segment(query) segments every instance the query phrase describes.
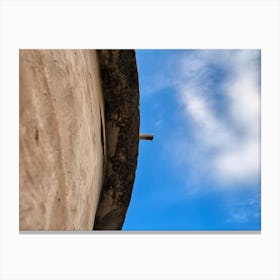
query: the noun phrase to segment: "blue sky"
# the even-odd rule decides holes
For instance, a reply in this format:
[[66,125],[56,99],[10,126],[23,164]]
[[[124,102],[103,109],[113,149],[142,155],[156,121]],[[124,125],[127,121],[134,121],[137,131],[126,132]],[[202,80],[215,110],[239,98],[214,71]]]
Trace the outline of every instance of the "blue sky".
[[261,230],[260,207],[260,69],[261,54],[259,50],[136,50],[140,89],[140,110],[141,118],[140,127],[141,133],[154,133],[154,141],[140,141],[137,171],[132,197],[124,225],[123,230]]

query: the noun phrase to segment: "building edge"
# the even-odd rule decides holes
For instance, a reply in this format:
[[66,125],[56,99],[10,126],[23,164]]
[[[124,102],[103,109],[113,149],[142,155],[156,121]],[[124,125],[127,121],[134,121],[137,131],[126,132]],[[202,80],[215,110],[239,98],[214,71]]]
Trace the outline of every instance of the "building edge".
[[131,197],[136,172],[138,152],[139,140],[140,114],[139,109],[139,87],[135,50],[98,50],[97,55],[99,64],[102,92],[103,92],[105,112],[105,131],[103,136],[105,156],[104,163],[104,171],[103,184],[97,208],[93,230],[121,230],[123,225]]

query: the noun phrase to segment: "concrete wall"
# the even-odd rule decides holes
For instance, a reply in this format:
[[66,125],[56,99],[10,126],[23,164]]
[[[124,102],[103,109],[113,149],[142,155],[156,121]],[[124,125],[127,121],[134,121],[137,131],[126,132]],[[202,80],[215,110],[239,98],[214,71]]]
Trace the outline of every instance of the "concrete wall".
[[96,211],[102,186],[104,163],[104,146],[101,142],[105,142],[104,107],[96,50],[20,50],[20,203],[19,207],[20,215],[20,230],[92,230]]

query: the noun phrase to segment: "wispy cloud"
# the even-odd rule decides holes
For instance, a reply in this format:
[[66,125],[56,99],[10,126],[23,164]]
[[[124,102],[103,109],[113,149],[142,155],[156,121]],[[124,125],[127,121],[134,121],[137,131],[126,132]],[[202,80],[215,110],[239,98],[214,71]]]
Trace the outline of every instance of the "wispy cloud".
[[202,50],[184,54],[179,65],[176,84],[179,100],[184,106],[186,118],[190,119],[191,133],[194,138],[192,145],[196,153],[196,160],[200,161],[200,165],[208,170],[215,180],[222,185],[236,185],[240,183],[249,183],[258,176],[260,169],[260,103],[259,66],[260,52],[255,50]]
[[260,218],[260,200],[259,193],[258,193],[253,196],[254,197],[251,196],[246,199],[244,199],[241,201],[234,201],[230,203],[227,203],[230,205],[227,210],[228,217],[226,218],[225,223],[228,224],[243,224],[257,220]]
[[260,51],[256,50],[199,50],[195,51],[185,51],[174,66],[173,86],[176,89],[178,100],[183,107],[185,120],[188,124],[187,136],[193,138],[188,143],[182,139],[178,139],[177,149],[183,150],[188,146],[190,158],[180,151],[182,158],[177,160],[191,165],[191,161],[197,163],[191,167],[199,174],[206,172],[219,186],[235,186],[253,183],[259,176],[260,168]]

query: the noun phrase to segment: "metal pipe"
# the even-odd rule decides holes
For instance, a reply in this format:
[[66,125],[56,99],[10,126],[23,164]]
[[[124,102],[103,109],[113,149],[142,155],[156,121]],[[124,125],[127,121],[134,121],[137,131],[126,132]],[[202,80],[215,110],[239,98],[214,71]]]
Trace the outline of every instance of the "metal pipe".
[[153,140],[153,135],[151,134],[140,134],[139,139],[142,140]]

